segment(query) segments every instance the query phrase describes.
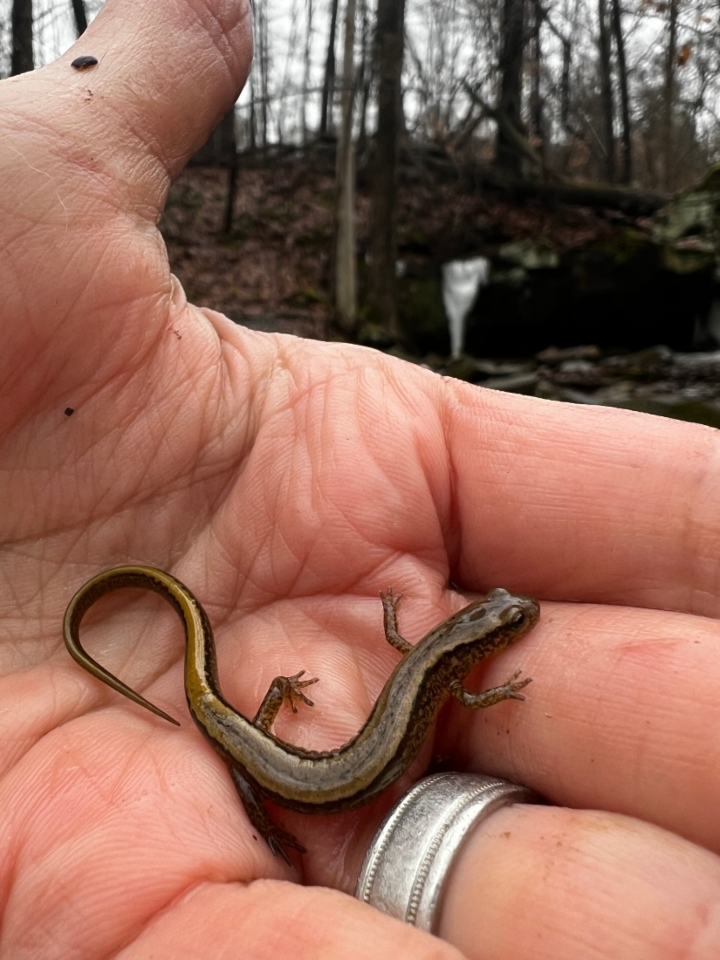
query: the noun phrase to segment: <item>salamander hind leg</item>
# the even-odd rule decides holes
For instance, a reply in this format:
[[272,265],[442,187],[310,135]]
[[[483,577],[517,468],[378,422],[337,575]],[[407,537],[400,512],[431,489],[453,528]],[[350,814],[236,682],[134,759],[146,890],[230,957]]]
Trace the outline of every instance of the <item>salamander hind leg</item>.
[[281,676],[274,678],[253,721],[254,725],[265,731],[269,732],[283,703],[287,704],[295,714],[297,710],[296,701],[301,701],[310,707],[314,706],[314,702],[302,692],[304,688],[318,682],[318,678],[312,678],[308,680],[299,680],[306,672],[303,670],[290,677]]
[[508,699],[524,700],[525,698],[519,691],[531,682],[531,678],[518,679],[522,670],[517,670],[503,685],[475,694],[466,690],[459,681],[455,681],[449,686],[450,691],[463,706],[473,709],[484,708]]
[[251,823],[265,839],[272,853],[281,856],[290,867],[292,864],[284,847],[289,847],[303,853],[307,851],[294,836],[273,822],[264,807],[261,799],[256,790],[239,769],[231,766],[230,771],[234,783]]

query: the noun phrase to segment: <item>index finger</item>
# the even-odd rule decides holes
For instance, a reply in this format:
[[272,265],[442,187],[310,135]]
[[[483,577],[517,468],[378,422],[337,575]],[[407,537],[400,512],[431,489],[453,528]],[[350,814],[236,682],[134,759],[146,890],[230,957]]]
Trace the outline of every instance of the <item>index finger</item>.
[[465,586],[479,589],[500,585],[538,597],[651,607],[720,616],[718,545],[720,541],[720,484],[718,432],[710,428],[624,410],[578,406],[499,393],[448,381],[446,433],[450,463],[455,482],[455,522],[453,534],[454,577]]

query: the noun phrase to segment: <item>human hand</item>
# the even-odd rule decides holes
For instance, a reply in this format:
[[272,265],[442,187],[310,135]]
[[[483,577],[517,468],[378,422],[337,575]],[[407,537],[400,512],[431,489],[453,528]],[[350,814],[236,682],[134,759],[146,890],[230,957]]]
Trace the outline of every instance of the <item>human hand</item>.
[[[716,433],[706,429],[609,410],[574,408],[475,389],[366,350],[256,334],[188,304],[170,271],[156,224],[170,181],[234,98],[249,67],[248,7],[228,0],[111,0],[74,50],[49,67],[2,83],[2,403],[0,835],[3,841],[1,954],[11,958],[182,957],[458,957],[457,949],[390,920],[349,897],[366,844],[393,796],[354,813],[321,818],[277,813],[309,850],[291,871],[254,836],[223,765],[187,720],[179,732],[116,696],[71,662],[59,636],[63,610],[77,586],[112,564],[137,560],[172,570],[201,598],[215,627],[224,695],[244,713],[252,716],[271,677],[304,669],[322,679],[313,692],[316,707],[278,718],[278,735],[308,749],[342,745],[361,725],[398,656],[382,640],[380,588],[405,592],[400,629],[412,641],[465,602],[447,583],[471,592],[499,586],[544,600],[540,626],[484,673],[486,687],[520,667],[535,680],[524,704],[504,703],[476,715],[452,704],[443,715],[434,749],[459,769],[481,769],[533,786],[558,807],[503,810],[474,834],[450,882],[441,934],[471,957],[652,957],[717,956],[717,763],[718,607]],[[82,639],[103,664],[166,710],[183,718],[182,645],[175,615],[156,598],[116,595],[89,613]],[[83,74],[69,63],[82,52],[98,56],[99,66]],[[434,747],[429,744],[393,797],[421,773]]]

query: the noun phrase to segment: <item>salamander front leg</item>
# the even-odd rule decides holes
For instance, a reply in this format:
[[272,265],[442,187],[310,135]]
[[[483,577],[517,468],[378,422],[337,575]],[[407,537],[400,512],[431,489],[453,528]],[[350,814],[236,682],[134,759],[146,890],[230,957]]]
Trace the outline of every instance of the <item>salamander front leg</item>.
[[468,691],[463,687],[460,681],[455,681],[449,685],[450,691],[463,706],[473,709],[485,708],[507,699],[525,700],[525,697],[518,692],[529,684],[532,678],[518,679],[522,670],[517,670],[503,685],[475,694]]
[[251,823],[265,839],[272,853],[281,856],[290,867],[292,864],[284,847],[290,847],[301,853],[307,852],[305,847],[290,833],[277,825],[269,816],[255,787],[249,782],[238,768],[230,767],[231,776]]
[[281,676],[274,678],[256,715],[253,720],[254,725],[269,733],[283,702],[287,704],[297,714],[296,701],[300,700],[310,707],[315,705],[301,690],[306,687],[318,682],[319,677],[306,680],[299,680],[306,671],[303,670],[290,677]]
[[396,649],[405,656],[413,649],[413,645],[400,636],[397,627],[397,609],[403,594],[395,596],[391,587],[387,590],[380,593],[383,609],[384,630],[387,641]]

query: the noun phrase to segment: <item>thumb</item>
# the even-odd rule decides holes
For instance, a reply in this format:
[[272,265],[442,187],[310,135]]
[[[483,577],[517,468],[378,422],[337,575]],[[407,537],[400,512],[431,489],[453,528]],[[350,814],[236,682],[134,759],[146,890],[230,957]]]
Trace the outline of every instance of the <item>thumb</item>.
[[[252,55],[252,22],[250,0],[154,0],[150,3],[133,0],[109,0],[85,33],[64,56],[44,69],[58,93],[65,118],[75,133],[84,133],[92,144],[95,158],[106,151],[123,166],[116,174],[132,188],[145,185],[145,194],[157,193],[157,167],[172,178],[176,175],[236,99],[246,80]],[[70,64],[78,56],[90,54],[98,60],[98,65],[78,72]],[[162,190],[156,201],[159,206],[164,198]]]
[[[145,330],[152,337],[151,313],[157,327],[175,294],[163,243],[155,229],[171,180],[233,102],[247,77],[252,53],[250,0],[110,0],[71,50],[48,67],[0,82],[0,279],[3,294],[0,312],[7,348],[0,357],[0,387],[14,393],[16,414],[44,396],[51,383],[63,397],[73,383],[89,383],[109,353],[117,354],[122,330],[135,340]],[[72,60],[82,55],[95,57],[98,63],[82,71],[72,67]]]

